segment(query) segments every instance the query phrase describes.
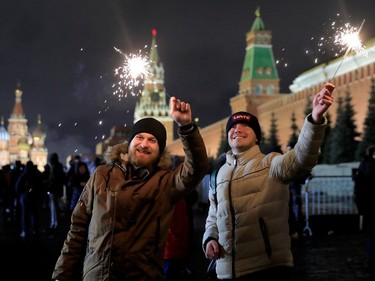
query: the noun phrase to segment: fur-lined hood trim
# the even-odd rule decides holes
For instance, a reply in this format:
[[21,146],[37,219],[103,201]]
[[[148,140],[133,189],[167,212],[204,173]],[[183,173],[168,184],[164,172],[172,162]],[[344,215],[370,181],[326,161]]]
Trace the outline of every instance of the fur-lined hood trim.
[[[113,165],[116,163],[121,163],[121,154],[127,154],[128,152],[128,143],[126,140],[125,142],[108,147],[107,151],[104,153],[103,157],[106,163],[106,164]],[[163,153],[161,155],[158,163],[157,166],[159,169],[170,169],[172,166],[172,158],[171,154],[166,150],[168,149],[164,149]]]

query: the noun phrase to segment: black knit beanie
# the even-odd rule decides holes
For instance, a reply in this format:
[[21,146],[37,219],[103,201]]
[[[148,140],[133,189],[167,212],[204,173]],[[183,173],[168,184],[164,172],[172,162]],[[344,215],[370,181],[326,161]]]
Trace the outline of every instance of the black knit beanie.
[[160,152],[161,154],[164,150],[166,145],[166,130],[163,124],[157,120],[153,118],[149,117],[138,120],[135,124],[134,124],[131,130],[129,135],[128,142],[129,144],[136,134],[141,133],[147,133],[151,134],[157,139],[159,147]]
[[240,123],[246,124],[253,129],[254,132],[259,143],[261,139],[261,130],[257,117],[247,112],[241,112],[243,111],[232,114],[227,121],[226,130],[227,135],[229,131],[235,124]]

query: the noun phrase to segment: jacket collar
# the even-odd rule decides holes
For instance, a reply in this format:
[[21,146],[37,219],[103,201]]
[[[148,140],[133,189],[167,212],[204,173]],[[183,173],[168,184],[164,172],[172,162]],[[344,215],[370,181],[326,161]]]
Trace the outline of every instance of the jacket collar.
[[258,145],[254,145],[254,146],[247,150],[239,154],[234,155],[232,150],[230,150],[227,154],[227,161],[230,165],[234,165],[236,162],[237,160],[237,165],[243,165],[250,161],[250,160],[255,158],[258,154],[262,154]]
[[[127,154],[128,152],[128,142],[125,142],[112,146],[108,148],[104,155],[104,159],[106,162],[106,164],[113,165],[117,163],[122,163],[121,154]],[[168,152],[166,148],[162,153],[156,166],[157,168],[155,169],[167,169],[171,167],[172,165],[172,158],[169,152]],[[144,168],[140,168],[136,169],[128,167],[126,166],[130,165],[130,163],[125,165],[124,169],[139,170],[137,173],[143,178],[143,177],[147,176],[144,171],[140,171],[142,170],[146,170]],[[149,174],[153,171],[148,171]]]

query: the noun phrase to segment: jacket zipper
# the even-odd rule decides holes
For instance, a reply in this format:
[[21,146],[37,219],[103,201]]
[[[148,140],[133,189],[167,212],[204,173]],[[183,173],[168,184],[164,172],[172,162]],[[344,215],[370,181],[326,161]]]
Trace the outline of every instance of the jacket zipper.
[[234,155],[234,167],[232,171],[231,176],[229,183],[228,194],[230,205],[231,216],[232,226],[232,277],[233,279],[236,278],[235,269],[235,241],[234,243],[235,239],[235,213],[232,202],[232,197],[231,193],[232,185],[232,180],[234,173],[235,170],[237,166],[237,157],[238,156]]

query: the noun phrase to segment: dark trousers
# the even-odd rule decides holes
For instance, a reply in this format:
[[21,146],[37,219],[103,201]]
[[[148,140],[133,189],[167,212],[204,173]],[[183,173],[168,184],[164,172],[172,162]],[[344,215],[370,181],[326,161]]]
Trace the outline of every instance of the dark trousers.
[[221,279],[219,280],[228,281],[259,281],[270,280],[285,281],[289,281],[291,278],[291,268],[284,266],[282,267],[276,267],[264,270],[259,271],[248,275],[242,276],[238,278],[232,279]]
[[375,221],[375,214],[373,210],[369,215],[367,215],[364,217],[366,225],[368,238],[368,265],[372,275],[375,277],[375,224],[374,219]]
[[167,259],[169,260],[164,260],[164,280],[167,281],[192,281],[193,279],[193,275],[188,266],[188,261],[185,259]]

